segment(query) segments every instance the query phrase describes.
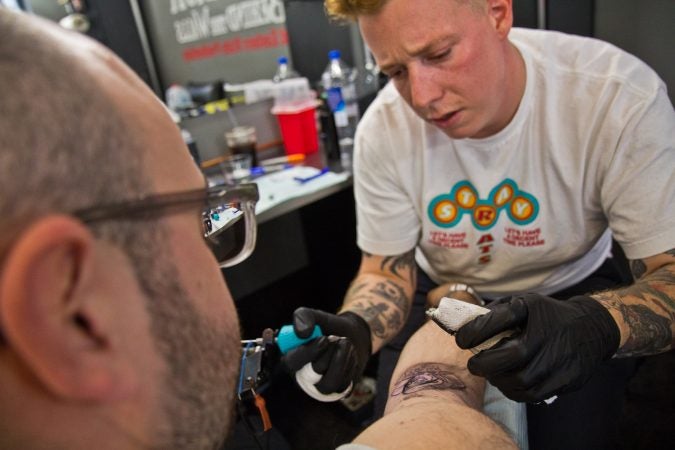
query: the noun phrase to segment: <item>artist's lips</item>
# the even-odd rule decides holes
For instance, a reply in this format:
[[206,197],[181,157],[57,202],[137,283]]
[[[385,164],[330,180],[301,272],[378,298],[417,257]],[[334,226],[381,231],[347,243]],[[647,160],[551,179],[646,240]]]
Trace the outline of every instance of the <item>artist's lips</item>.
[[456,110],[451,112],[444,115],[430,118],[428,120],[435,125],[441,128],[445,128],[451,126],[458,121],[461,110]]

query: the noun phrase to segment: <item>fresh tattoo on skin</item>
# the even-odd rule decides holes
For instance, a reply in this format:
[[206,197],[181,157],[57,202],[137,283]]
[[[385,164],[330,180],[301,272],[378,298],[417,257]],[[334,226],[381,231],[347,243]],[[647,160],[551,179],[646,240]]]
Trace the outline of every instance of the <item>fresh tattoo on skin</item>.
[[430,390],[439,391],[454,391],[461,394],[460,396],[464,399],[467,387],[458,377],[453,374],[451,367],[446,364],[436,363],[421,363],[407,369],[400,377],[394,386],[390,394],[391,397],[402,396],[409,398],[422,396],[422,392]]

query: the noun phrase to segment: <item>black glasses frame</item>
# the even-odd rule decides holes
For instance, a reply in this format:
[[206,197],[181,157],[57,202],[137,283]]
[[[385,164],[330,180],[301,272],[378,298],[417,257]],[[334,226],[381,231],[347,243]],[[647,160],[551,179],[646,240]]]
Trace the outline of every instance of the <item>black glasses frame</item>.
[[72,214],[83,222],[88,223],[109,219],[131,217],[147,217],[153,210],[164,209],[182,208],[201,203],[205,206],[216,207],[223,204],[235,202],[256,202],[260,199],[256,183],[248,183],[237,185],[224,185],[178,192],[145,195],[135,199],[89,207],[76,210]]
[[[125,218],[134,219],[147,219],[160,209],[166,211],[180,209],[200,204],[205,208],[215,208],[232,203],[241,203],[246,225],[246,243],[241,254],[229,260],[220,263],[221,267],[230,267],[240,262],[250,255],[255,244],[256,236],[255,205],[259,198],[258,186],[254,183],[235,185],[222,185],[179,192],[144,195],[138,198],[113,203],[98,205],[76,210],[71,214],[83,222],[89,224],[104,220]],[[212,233],[205,233],[204,238],[208,241],[224,231],[228,227],[223,227]]]

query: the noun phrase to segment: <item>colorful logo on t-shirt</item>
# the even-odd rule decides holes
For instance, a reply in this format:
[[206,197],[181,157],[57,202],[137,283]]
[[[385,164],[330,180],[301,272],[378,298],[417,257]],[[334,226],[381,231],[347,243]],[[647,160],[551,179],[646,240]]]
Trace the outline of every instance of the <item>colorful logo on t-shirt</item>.
[[507,216],[516,224],[523,225],[530,223],[537,217],[539,210],[538,202],[534,196],[519,189],[517,183],[510,179],[506,179],[490,191],[487,201],[480,199],[477,190],[469,181],[463,181],[456,183],[449,194],[441,194],[432,199],[428,207],[428,214],[432,222],[441,228],[451,228],[458,224],[464,214],[470,214],[474,226],[479,230],[487,230],[495,225],[502,211],[506,211]]

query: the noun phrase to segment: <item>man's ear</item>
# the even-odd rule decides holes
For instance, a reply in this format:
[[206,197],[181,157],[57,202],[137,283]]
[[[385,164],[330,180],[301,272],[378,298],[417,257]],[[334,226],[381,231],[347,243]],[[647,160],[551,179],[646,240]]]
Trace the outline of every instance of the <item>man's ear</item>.
[[17,237],[5,259],[0,281],[0,326],[9,347],[28,371],[53,395],[74,400],[102,401],[123,396],[130,388],[131,380],[110,345],[110,337],[97,321],[101,314],[96,309],[96,258],[94,254],[96,241],[89,230],[72,217],[53,215],[38,220]]
[[513,25],[513,17],[512,0],[487,0],[488,15],[497,33],[502,39],[506,39]]

